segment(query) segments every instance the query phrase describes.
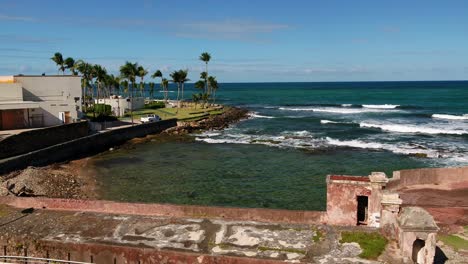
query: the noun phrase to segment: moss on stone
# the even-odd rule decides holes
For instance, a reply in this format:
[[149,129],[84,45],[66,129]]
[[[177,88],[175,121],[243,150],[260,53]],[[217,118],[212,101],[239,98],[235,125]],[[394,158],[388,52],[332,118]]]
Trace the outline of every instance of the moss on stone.
[[350,232],[352,231],[341,232],[341,237],[340,243],[348,243],[355,242],[359,244],[363,252],[358,256],[365,259],[377,259],[381,254],[384,250],[388,242],[388,240],[380,234],[376,232],[366,232],[358,231]]

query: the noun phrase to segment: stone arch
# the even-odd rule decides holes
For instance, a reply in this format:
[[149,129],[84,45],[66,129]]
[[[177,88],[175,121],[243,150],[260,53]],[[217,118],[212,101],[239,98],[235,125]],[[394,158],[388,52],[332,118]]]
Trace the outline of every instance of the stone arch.
[[422,263],[424,262],[423,249],[425,246],[425,241],[421,239],[417,238],[413,243],[412,252],[412,261],[415,263]]

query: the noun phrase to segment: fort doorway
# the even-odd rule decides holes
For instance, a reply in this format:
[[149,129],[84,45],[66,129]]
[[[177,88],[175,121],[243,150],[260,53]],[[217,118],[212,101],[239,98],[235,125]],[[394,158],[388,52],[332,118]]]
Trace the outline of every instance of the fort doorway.
[[367,225],[368,211],[368,197],[366,196],[357,196],[357,225]]
[[423,263],[423,259],[423,257],[424,259],[422,247],[423,249],[425,245],[425,241],[420,239],[416,239],[413,244],[412,257],[413,262],[416,263]]

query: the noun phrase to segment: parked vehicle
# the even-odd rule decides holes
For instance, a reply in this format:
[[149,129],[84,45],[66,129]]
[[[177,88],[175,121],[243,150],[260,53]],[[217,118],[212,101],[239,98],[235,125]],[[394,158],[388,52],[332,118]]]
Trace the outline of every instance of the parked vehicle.
[[158,115],[152,114],[148,114],[147,116],[143,117],[140,118],[141,123],[145,123],[154,122],[160,121],[161,119]]

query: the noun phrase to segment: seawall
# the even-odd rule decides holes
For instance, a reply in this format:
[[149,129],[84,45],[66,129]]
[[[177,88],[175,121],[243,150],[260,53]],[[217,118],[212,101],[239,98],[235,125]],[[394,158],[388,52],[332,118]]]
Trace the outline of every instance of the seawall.
[[85,200],[63,199],[32,197],[24,197],[4,196],[0,198],[0,204],[4,204],[19,208],[41,208],[51,210],[76,211],[102,213],[136,215],[159,216],[165,216],[181,218],[199,218],[222,219],[246,221],[253,221],[277,223],[317,224],[325,224],[327,219],[325,211],[312,211],[292,210],[274,209],[252,208],[221,207],[213,206],[204,206],[161,204],[125,203],[101,200]]
[[143,137],[150,134],[158,133],[164,130],[177,125],[176,119],[170,119],[158,122],[142,124],[115,129],[75,139],[37,150],[28,153],[5,159],[0,161],[0,174],[4,174],[16,170],[23,169],[29,166],[43,166],[57,162],[63,162],[68,160],[75,159],[94,154],[104,151],[112,147],[123,143],[130,139],[138,137]]
[[468,166],[466,167],[440,168],[431,168],[413,169],[397,171],[393,171],[393,177],[386,186],[390,189],[397,189],[406,187],[414,185],[433,184],[442,185],[456,185],[468,181]]
[[67,124],[56,126],[35,129],[23,132],[15,135],[9,136],[0,141],[0,159],[11,157],[26,153],[47,147],[89,135],[89,126],[87,121]]

